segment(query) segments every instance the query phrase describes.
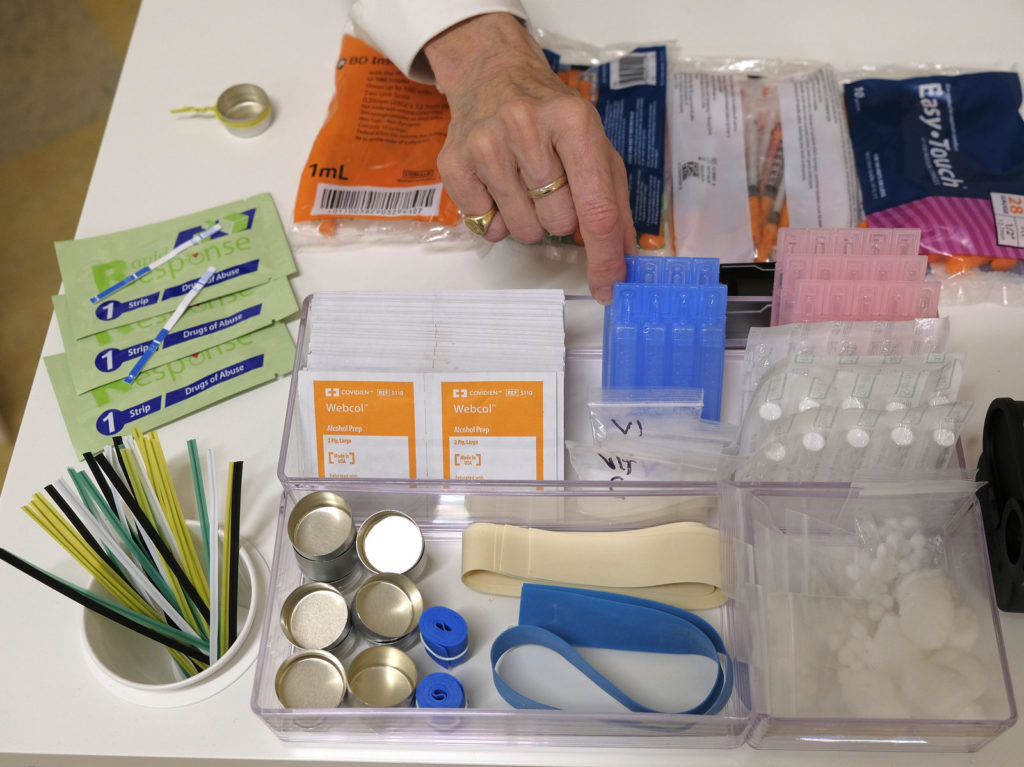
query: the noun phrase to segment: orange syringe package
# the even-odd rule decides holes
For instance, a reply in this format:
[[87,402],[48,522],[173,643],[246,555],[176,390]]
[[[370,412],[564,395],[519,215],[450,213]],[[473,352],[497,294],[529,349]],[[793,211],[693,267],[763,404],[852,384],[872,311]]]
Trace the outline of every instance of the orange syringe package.
[[450,115],[446,99],[434,86],[409,81],[391,61],[357,37],[344,36],[335,74],[335,91],[329,105],[327,117],[313,145],[299,185],[293,216],[297,232],[319,234],[322,238],[344,239],[346,234],[408,234],[423,242],[448,236],[458,222],[458,209],[443,188],[436,160],[446,138]]

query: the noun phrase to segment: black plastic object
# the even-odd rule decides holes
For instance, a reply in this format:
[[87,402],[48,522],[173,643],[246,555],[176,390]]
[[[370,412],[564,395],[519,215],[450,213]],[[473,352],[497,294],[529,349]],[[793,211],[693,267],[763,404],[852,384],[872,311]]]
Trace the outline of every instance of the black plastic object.
[[977,493],[981,508],[996,598],[999,608],[1008,612],[1024,612],[1024,403],[1008,398],[998,398],[992,401],[985,418],[981,456],[978,465],[978,480],[987,482]]

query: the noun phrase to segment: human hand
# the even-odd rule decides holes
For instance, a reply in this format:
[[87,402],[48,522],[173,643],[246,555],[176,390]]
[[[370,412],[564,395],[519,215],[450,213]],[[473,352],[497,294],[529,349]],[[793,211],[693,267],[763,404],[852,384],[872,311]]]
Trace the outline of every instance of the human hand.
[[[547,233],[561,236],[580,231],[587,251],[589,291],[601,303],[611,303],[613,285],[625,277],[624,254],[635,250],[636,236],[629,204],[625,164],[608,139],[596,109],[553,74],[540,48],[519,21],[507,14],[485,14],[457,24],[423,47],[440,90],[446,94],[451,111],[451,126],[437,164],[449,194],[466,216],[480,216],[496,205],[497,210],[482,236],[495,243],[510,234],[523,243],[536,242]],[[534,199],[529,192],[552,184],[564,174],[569,183]]]

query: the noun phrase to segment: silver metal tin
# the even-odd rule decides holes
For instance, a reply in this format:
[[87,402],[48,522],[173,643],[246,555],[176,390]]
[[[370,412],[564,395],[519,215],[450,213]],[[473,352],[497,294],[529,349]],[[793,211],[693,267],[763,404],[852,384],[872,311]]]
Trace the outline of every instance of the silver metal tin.
[[259,135],[269,127],[272,121],[272,108],[270,100],[265,91],[256,85],[246,83],[232,86],[219,95],[214,112],[230,133],[241,138],[249,138]]
[[411,705],[419,678],[415,664],[408,654],[394,647],[386,646],[375,646],[360,652],[352,661],[349,668],[351,697],[355,704],[370,707],[394,707]]
[[360,525],[357,537],[356,546],[359,559],[367,569],[374,573],[398,573],[414,578],[422,571],[425,560],[425,547],[422,532],[417,524],[411,517],[397,510],[387,509],[373,514]]
[[295,646],[301,649],[338,651],[351,632],[350,611],[343,595],[339,590],[328,584],[314,581],[305,583],[293,590],[283,602],[280,617],[281,628],[286,638]]
[[290,656],[280,665],[275,678],[275,691],[279,700],[286,709],[314,709],[335,708],[341,705],[348,689],[347,677],[340,660],[330,653],[319,650],[308,650]]
[[370,642],[381,645],[385,644],[409,646],[414,645],[419,636],[418,623],[423,611],[423,600],[419,589],[409,577],[395,573],[378,573],[365,581],[357,590],[352,601],[353,620],[362,635]]
[[326,582],[339,582],[353,571],[358,562],[354,546],[356,533],[351,511],[347,503],[340,495],[327,491],[318,491],[302,497],[291,510],[288,521],[288,534],[300,571],[311,580]]

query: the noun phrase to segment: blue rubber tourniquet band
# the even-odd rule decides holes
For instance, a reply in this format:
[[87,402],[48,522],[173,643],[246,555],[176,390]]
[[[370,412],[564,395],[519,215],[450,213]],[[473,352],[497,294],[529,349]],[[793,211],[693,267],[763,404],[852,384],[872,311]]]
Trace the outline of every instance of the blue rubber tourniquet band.
[[458,612],[444,606],[433,606],[424,611],[419,622],[419,629],[424,646],[430,656],[446,669],[465,661],[468,647],[468,627],[466,621]]
[[513,708],[555,708],[531,699],[519,693],[504,680],[498,670],[498,662],[507,651],[522,645],[537,645],[554,650],[613,698],[632,711],[647,712],[655,711],[630,698],[581,656],[573,646],[702,656],[713,660],[719,668],[715,684],[700,704],[682,713],[687,714],[715,714],[723,708],[732,693],[733,679],[731,659],[718,632],[702,618],[688,611],[658,602],[613,593],[547,585],[525,584],[522,590],[519,625],[508,629],[497,637],[491,647],[492,674],[497,691]]
[[464,690],[460,682],[452,675],[445,672],[434,672],[423,678],[417,686],[415,695],[417,708],[463,708],[467,705]]

